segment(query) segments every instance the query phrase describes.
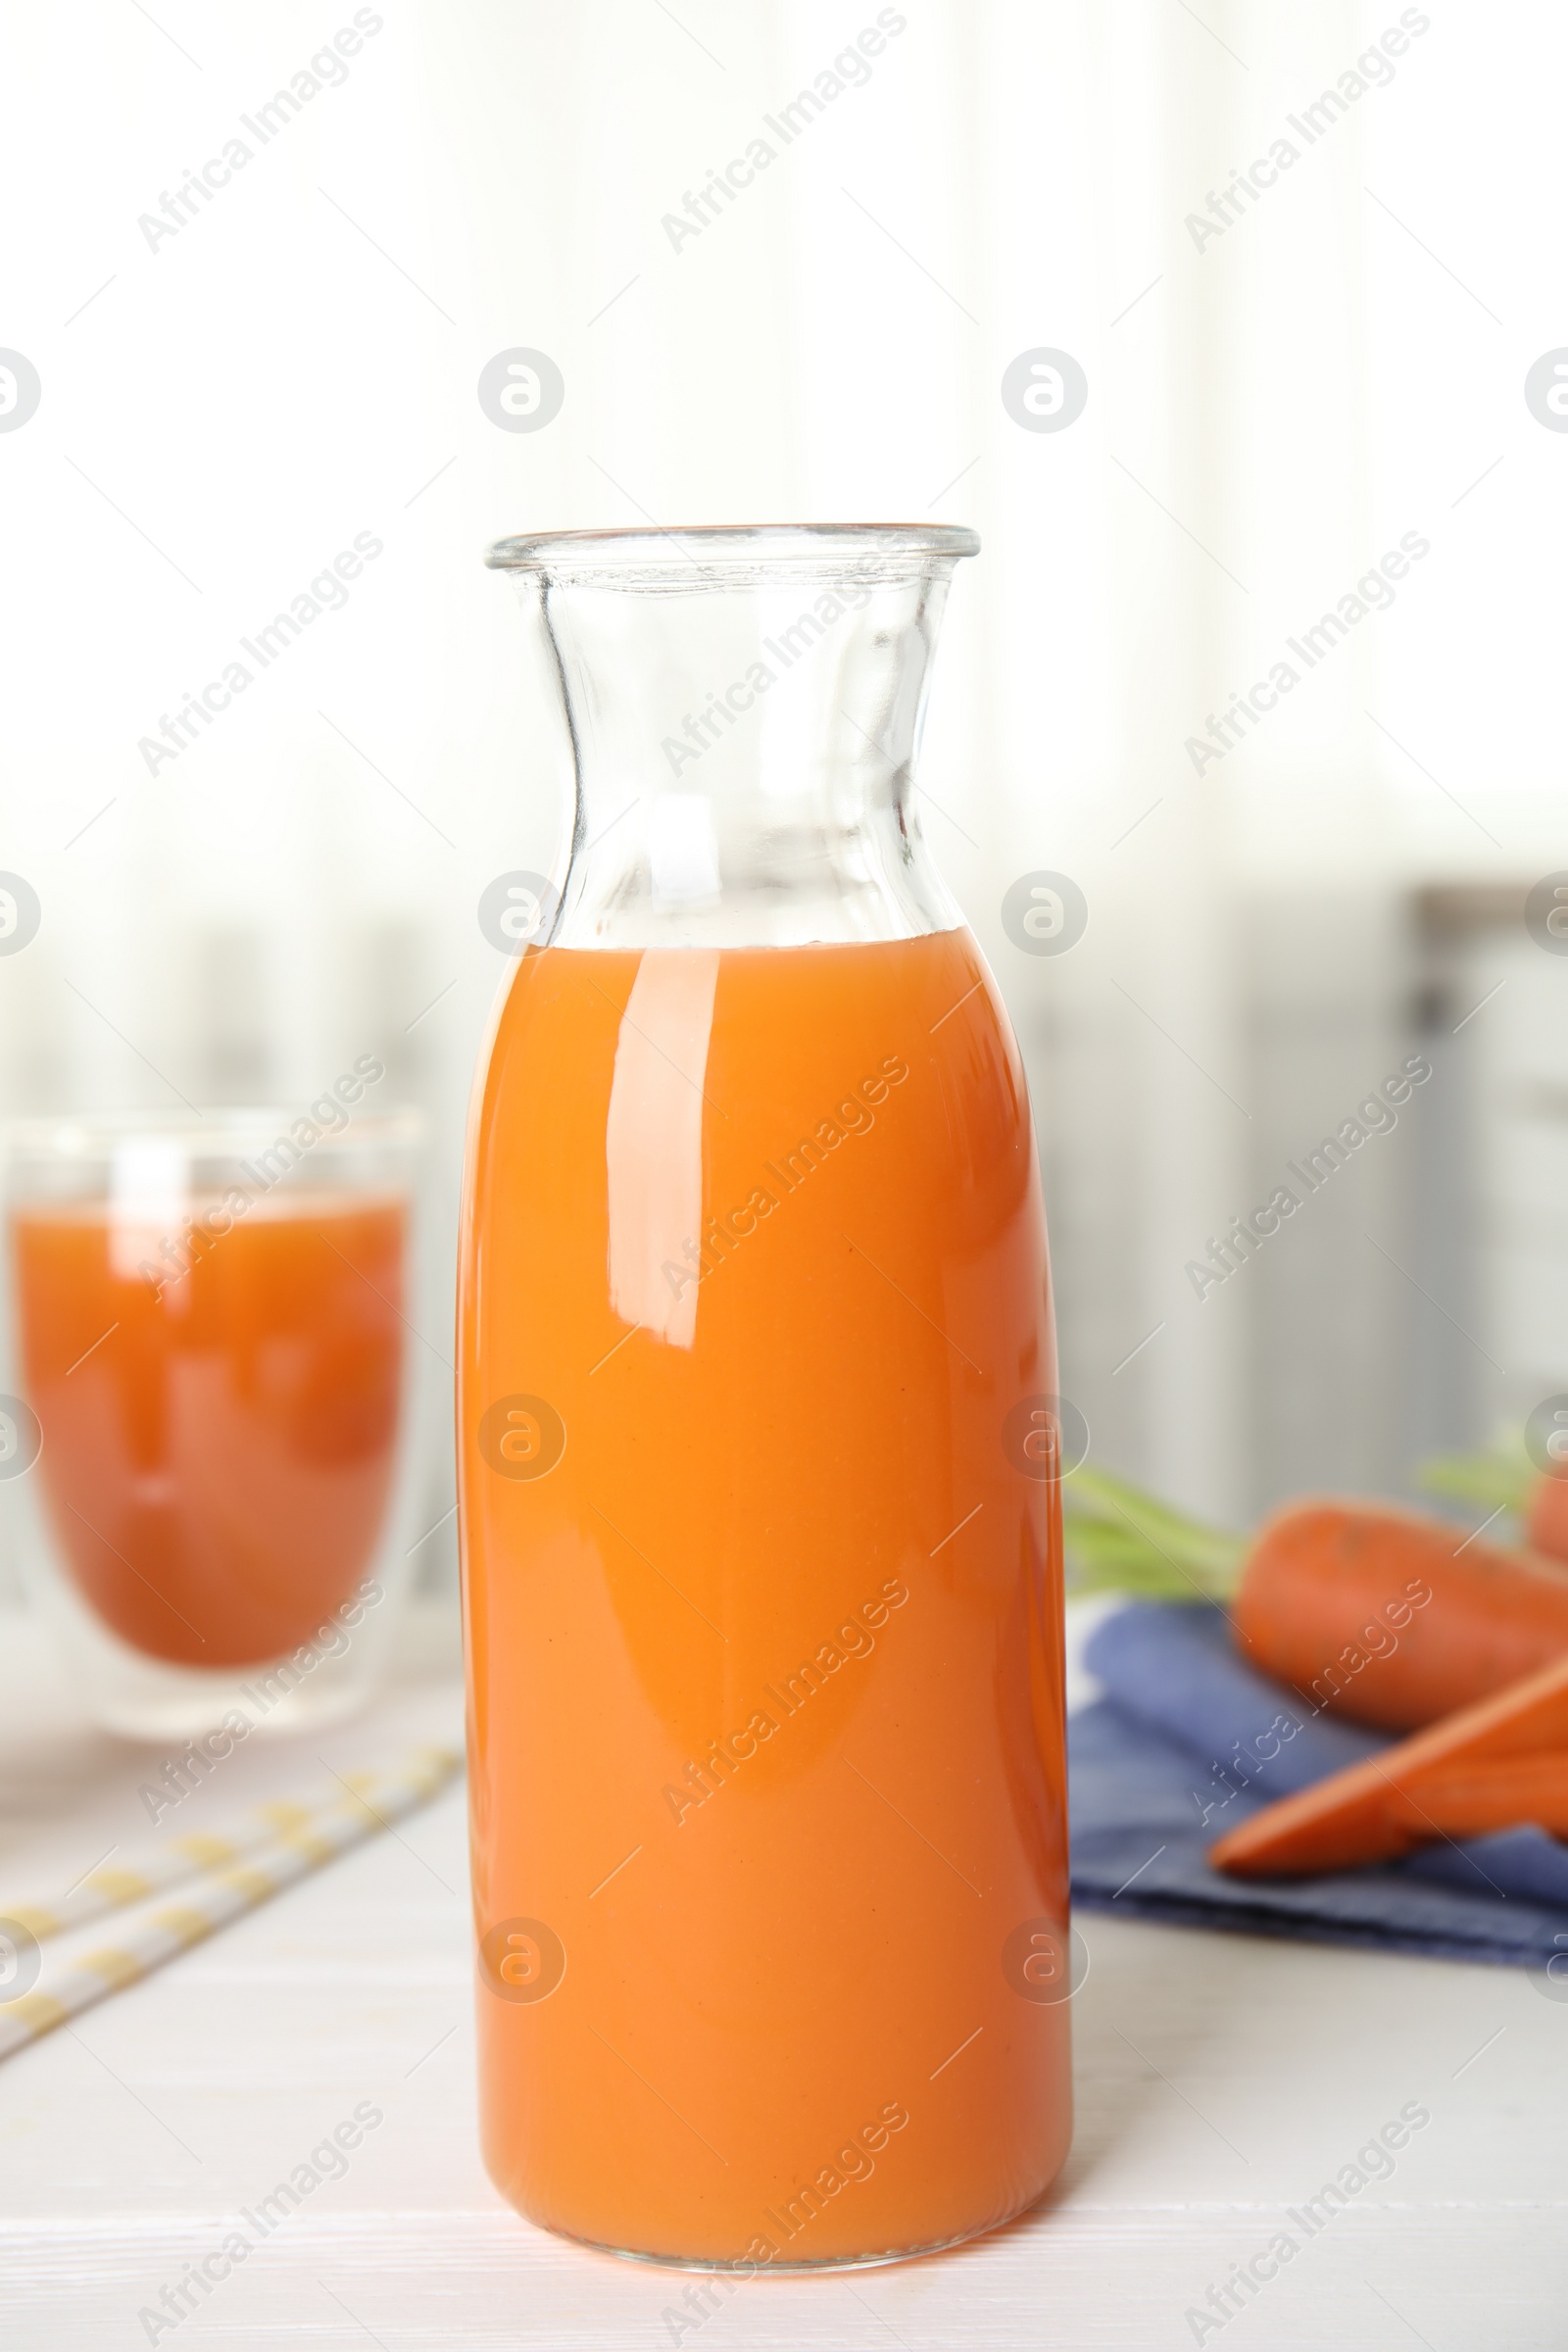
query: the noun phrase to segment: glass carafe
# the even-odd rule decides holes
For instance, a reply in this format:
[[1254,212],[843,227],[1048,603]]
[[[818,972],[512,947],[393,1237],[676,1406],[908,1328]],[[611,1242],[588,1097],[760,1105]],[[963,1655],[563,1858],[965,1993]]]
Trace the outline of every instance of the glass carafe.
[[1038,2198],[1065,2157],[1070,2128],[1058,1450],[1046,1237],[1024,1070],[994,981],[923,848],[911,783],[930,659],[954,564],[979,544],[959,528],[829,526],[564,534],[495,545],[556,659],[577,771],[571,857],[558,887],[534,889],[470,1116],[460,1303],[460,1489],[468,1667],[482,2132],[492,2178],[530,2221],[624,2255],[743,2271],[889,2261],[987,2230]]

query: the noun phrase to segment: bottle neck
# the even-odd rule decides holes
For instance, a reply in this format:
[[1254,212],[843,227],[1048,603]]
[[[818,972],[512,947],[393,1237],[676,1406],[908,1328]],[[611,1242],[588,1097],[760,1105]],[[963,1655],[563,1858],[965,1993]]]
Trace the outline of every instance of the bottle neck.
[[795,945],[905,938],[955,927],[962,919],[929,861],[913,808],[913,777],[930,670],[952,562],[939,557],[912,566],[755,564],[739,578],[703,566],[694,579],[533,574],[523,582],[554,655],[573,750],[576,794],[571,854],[551,944],[577,947]]

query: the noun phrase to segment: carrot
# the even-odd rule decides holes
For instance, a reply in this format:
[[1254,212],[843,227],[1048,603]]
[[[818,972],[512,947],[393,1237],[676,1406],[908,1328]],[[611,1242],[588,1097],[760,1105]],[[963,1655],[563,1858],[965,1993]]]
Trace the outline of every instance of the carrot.
[[1550,1666],[1452,1715],[1377,1755],[1266,1808],[1219,1839],[1208,1851],[1213,1867],[1241,1877],[1297,1876],[1392,1859],[1443,1835],[1499,1829],[1547,1815],[1568,1823],[1568,1656]]
[[1532,1547],[1545,1554],[1568,1562],[1568,1475],[1550,1474],[1539,1478],[1529,1499],[1526,1527],[1527,1540]]
[[1447,1522],[1389,1507],[1325,1502],[1291,1506],[1267,1521],[1254,1540],[1231,1608],[1236,1642],[1252,1663],[1326,1708],[1383,1728],[1411,1730],[1501,1689],[1568,1652],[1568,1570],[1561,1564],[1462,1536]]
[[1419,1798],[1425,1811],[1443,1834],[1457,1838],[1527,1821],[1560,1838],[1568,1838],[1568,1751],[1552,1751],[1537,1756],[1456,1764],[1422,1776]]
[[1316,1709],[1400,1732],[1432,1722],[1568,1653],[1568,1565],[1459,1534],[1448,1521],[1389,1506],[1323,1500],[1292,1504],[1267,1521],[1251,1542],[1200,1527],[1120,1481],[1085,1466],[1064,1483],[1068,1544],[1075,1590],[1115,1588],[1160,1598],[1228,1599],[1237,1645],[1257,1669],[1296,1688]]

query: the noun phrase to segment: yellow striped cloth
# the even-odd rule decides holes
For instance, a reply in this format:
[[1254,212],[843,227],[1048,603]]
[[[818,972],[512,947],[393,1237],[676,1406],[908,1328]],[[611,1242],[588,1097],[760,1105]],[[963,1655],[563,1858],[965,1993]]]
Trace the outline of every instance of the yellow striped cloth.
[[[304,1830],[322,1809],[322,1805],[281,1800],[259,1805],[253,1814],[222,1834],[195,1833],[175,1837],[122,1863],[93,1869],[63,1895],[41,1903],[0,1904],[0,1916],[24,1928],[37,1942],[72,1930],[108,1911],[139,1902],[185,1878],[236,1862],[246,1853]],[[368,1772],[343,1776],[347,1792],[373,1800],[378,1774]]]
[[0,2060],[125,1984],[132,1984],[278,1891],[427,1801],[451,1777],[462,1759],[450,1749],[426,1746],[416,1749],[392,1771],[352,1775],[343,1799],[318,1808],[287,1804],[264,1808],[265,1824],[225,1838],[178,1839],[173,1850],[143,1858],[135,1870],[93,1873],[82,1886],[97,1886],[87,1906],[75,1909],[73,1896],[48,1905],[12,1907],[4,1916],[40,1940],[120,1904],[137,1902],[179,1881],[189,1880],[182,1901],[128,1923],[122,1936],[55,1972],[33,1989],[0,2005]]

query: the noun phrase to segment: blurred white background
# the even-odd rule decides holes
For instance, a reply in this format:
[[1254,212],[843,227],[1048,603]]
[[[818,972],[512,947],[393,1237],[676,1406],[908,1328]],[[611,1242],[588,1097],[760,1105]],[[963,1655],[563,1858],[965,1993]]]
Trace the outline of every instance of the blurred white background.
[[[8,694],[0,861],[39,894],[37,938],[0,962],[0,1110],[270,1098],[304,1103],[356,1053],[375,1050],[435,1124],[424,1332],[445,1351],[465,1097],[504,964],[474,918],[491,877],[557,858],[566,752],[509,590],[478,559],[502,531],[634,522],[932,518],[974,523],[986,547],[956,578],[926,741],[924,826],[997,970],[1028,1054],[1054,1224],[1065,1389],[1089,1416],[1097,1458],[1235,1519],[1303,1483],[1402,1491],[1422,1449],[1485,1435],[1568,1380],[1568,964],[1524,929],[1524,893],[1568,861],[1559,699],[1568,436],[1526,406],[1526,372],[1567,340],[1559,144],[1568,21],[1542,1],[1411,8],[1229,0],[409,0],[219,9],[185,0],[84,0],[9,20],[1,161],[13,232],[0,340],[38,371],[37,413],[0,432]],[[1199,1299],[1183,1267],[1416,1051],[1434,1077],[1244,1271]],[[1088,934],[1064,956],[1022,954],[1000,924],[1006,885],[1037,867],[1068,872],[1089,898]],[[539,431],[499,430],[476,396],[484,364],[514,346],[548,353],[565,380],[562,411]],[[1004,369],[1038,347],[1069,352],[1088,376],[1085,412],[1062,431],[1026,430],[1002,402]],[[366,533],[382,551],[265,669],[240,649]],[[1312,667],[1286,651],[1408,534],[1428,551]],[[1282,659],[1301,681],[1221,759],[1186,749]],[[253,678],[174,758],[140,748],[237,659]],[[759,136],[773,159],[695,235],[665,222]],[[430,1433],[430,1520],[451,1500],[444,1428]],[[765,126],[806,90],[789,142]]]

